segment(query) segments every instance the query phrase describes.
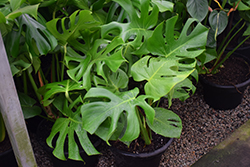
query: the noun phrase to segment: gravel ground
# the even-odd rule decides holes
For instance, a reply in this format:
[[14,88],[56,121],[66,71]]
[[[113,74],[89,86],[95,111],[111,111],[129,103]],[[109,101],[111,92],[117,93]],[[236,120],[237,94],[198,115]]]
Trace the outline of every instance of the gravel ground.
[[[159,167],[189,167],[199,159],[227,137],[236,129],[246,122],[250,117],[250,88],[247,89],[244,94],[244,98],[241,104],[237,108],[230,110],[215,110],[211,108],[204,102],[200,87],[198,87],[196,93],[192,97],[188,99],[184,102],[178,100],[174,100],[172,105],[171,110],[178,114],[181,118],[183,123],[183,130],[180,139],[175,139],[163,156]],[[53,167],[51,162],[51,158],[47,155],[37,143],[32,134],[31,139],[37,161],[39,167]],[[109,149],[103,144],[101,148],[107,150],[100,156],[99,161],[97,167],[114,167],[113,162],[113,156]],[[167,100],[166,100],[162,107],[167,107]]]

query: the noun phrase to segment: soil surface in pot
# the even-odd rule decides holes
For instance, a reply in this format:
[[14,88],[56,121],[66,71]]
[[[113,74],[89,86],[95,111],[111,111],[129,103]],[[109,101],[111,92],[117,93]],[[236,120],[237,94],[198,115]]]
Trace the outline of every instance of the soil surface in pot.
[[160,148],[166,144],[169,140],[169,138],[164,137],[160,135],[158,135],[153,132],[152,133],[152,137],[151,144],[147,146],[142,138],[139,138],[135,140],[132,142],[131,143],[129,147],[123,143],[119,141],[111,142],[111,145],[115,147],[120,150],[127,151],[125,152],[138,153],[136,154],[143,153],[147,153],[152,152]]
[[248,63],[242,58],[238,57],[236,57],[232,55],[232,56],[227,59],[223,64],[223,67],[220,68],[218,73],[211,75],[204,75],[205,79],[206,79],[211,82],[220,85],[236,85],[241,83],[249,79],[250,77],[250,67]]
[[0,153],[2,153],[8,150],[12,147],[9,139],[7,135],[4,140],[5,141],[0,142]]

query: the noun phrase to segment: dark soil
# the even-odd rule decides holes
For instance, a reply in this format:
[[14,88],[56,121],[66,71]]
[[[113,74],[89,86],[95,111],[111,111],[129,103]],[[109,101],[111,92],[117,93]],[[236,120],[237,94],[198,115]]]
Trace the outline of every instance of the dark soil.
[[2,153],[10,149],[11,148],[11,144],[9,139],[7,135],[4,140],[5,141],[0,142],[0,153]]
[[169,140],[169,138],[164,137],[160,135],[158,135],[154,133],[152,133],[152,140],[150,145],[145,145],[145,143],[143,139],[139,138],[135,140],[131,143],[129,147],[123,143],[119,141],[113,142],[111,142],[111,144],[112,146],[124,151],[134,153],[146,153],[153,152],[153,151],[158,149],[165,145]]
[[250,77],[250,67],[248,63],[242,58],[234,56],[232,56],[224,62],[222,68],[220,68],[218,73],[211,75],[204,75],[205,79],[206,79],[213,83],[220,85],[234,85],[234,86],[243,82],[249,79]]

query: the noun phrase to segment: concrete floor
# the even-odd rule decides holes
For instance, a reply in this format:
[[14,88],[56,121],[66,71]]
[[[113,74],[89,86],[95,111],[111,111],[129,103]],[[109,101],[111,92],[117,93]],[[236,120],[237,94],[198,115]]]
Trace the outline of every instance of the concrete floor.
[[208,153],[200,159],[194,164],[193,163],[192,167],[250,167],[250,121],[249,119],[246,123],[239,128],[230,136],[218,145],[215,147]]

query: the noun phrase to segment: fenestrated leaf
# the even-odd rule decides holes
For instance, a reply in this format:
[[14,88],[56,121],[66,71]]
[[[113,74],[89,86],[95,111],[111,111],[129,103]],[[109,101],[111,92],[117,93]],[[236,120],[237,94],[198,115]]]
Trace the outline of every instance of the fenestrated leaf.
[[149,96],[142,95],[137,97],[139,90],[138,88],[125,92],[120,93],[122,94],[117,95],[103,88],[91,88],[87,93],[84,98],[100,97],[105,98],[110,100],[106,102],[102,101],[93,102],[83,105],[81,109],[82,116],[83,128],[87,130],[89,133],[93,134],[101,125],[107,118],[110,122],[110,126],[105,138],[107,142],[114,133],[117,128],[119,119],[122,113],[126,112],[127,125],[126,130],[120,141],[131,141],[137,138],[140,133],[140,129],[137,115],[136,110],[136,106],[140,106],[145,112],[146,116],[149,120],[149,121],[153,122],[154,116],[154,111],[152,107],[147,104],[145,100]]
[[69,17],[65,17],[61,19],[57,18],[58,19],[54,19],[48,22],[47,23],[46,25],[50,32],[58,39],[59,43],[59,44],[64,45],[68,42],[74,41],[81,35],[80,32],[80,31],[85,29],[89,29],[98,25],[100,24],[97,22],[96,21],[91,14],[91,11],[87,10],[79,11],[80,10],[76,11]]
[[158,58],[156,57],[146,56],[141,59],[132,66],[131,72],[133,77],[135,81],[139,81],[148,80],[144,87],[145,92],[149,95],[154,97],[154,99],[158,99],[163,96],[169,93],[170,90],[177,84],[182,81],[186,78],[195,70],[196,62],[195,57],[199,56],[206,49],[202,49],[206,44],[206,39],[208,31],[206,28],[199,23],[198,24],[191,33],[188,34],[188,30],[190,26],[196,20],[192,19],[189,19],[184,26],[182,31],[177,41],[174,37],[174,26],[178,17],[174,17],[167,20],[165,24],[161,23],[154,31],[153,35],[149,38],[147,42],[148,50],[154,55],[159,56]]
[[39,89],[39,92],[44,95],[44,99],[42,100],[47,100],[52,97],[56,94],[59,93],[63,93],[67,94],[70,92],[68,91],[79,90],[83,90],[84,88],[81,83],[72,81],[73,80],[66,80],[59,82],[55,82],[44,85],[43,87]]
[[173,112],[169,110],[162,108],[154,108],[155,112],[155,116],[153,124],[149,121],[147,119],[147,122],[150,128],[156,133],[166,137],[173,138],[179,138],[181,134],[182,128],[182,122],[179,116]]
[[87,133],[82,127],[80,113],[80,106],[76,111],[72,112],[74,106],[78,103],[82,103],[82,100],[79,96],[72,104],[68,105],[68,103],[66,99],[64,99],[64,100],[60,98],[55,100],[53,104],[65,115],[68,117],[66,118],[58,118],[53,126],[50,134],[46,141],[49,146],[53,148],[52,143],[54,137],[59,133],[53,153],[57,158],[64,160],[66,160],[65,156],[64,155],[64,144],[67,136],[68,140],[68,151],[69,155],[68,158],[71,159],[78,160],[82,160],[82,158],[79,153],[79,148],[75,140],[75,134],[76,134],[79,140],[81,145],[84,150],[88,155],[92,155],[99,154],[99,152],[95,149],[93,145],[89,139]]
[[216,36],[222,33],[227,26],[228,22],[228,17],[226,13],[227,12],[221,11],[219,11],[219,12],[215,10],[213,10],[209,16],[209,23],[211,27],[215,33],[215,38],[216,40]]
[[28,14],[32,16],[36,19],[37,17],[37,12],[39,4],[35,5],[31,5],[20,8],[10,13],[6,16],[6,19],[10,19],[13,20],[18,17],[22,15],[23,14]]
[[187,7],[187,9],[189,13],[192,17],[197,19],[201,22],[206,16],[208,12],[208,1],[206,0],[188,0],[186,5]]
[[157,6],[158,5],[153,5],[153,9],[151,11],[150,6],[150,0],[141,0],[140,3],[140,8],[141,12],[138,11],[133,5],[131,1],[117,0],[113,0],[116,2],[121,5],[124,10],[125,10],[129,17],[130,18],[129,23],[126,23],[112,22],[108,24],[102,26],[102,36],[104,37],[109,34],[113,34],[114,30],[118,31],[118,36],[121,37],[126,43],[129,39],[130,40],[130,44],[135,48],[139,48],[142,46],[143,40],[145,41],[152,35],[152,31],[149,29],[151,29],[156,26],[158,20],[158,16],[159,10]]
[[24,26],[26,27],[25,35],[26,41],[29,46],[29,49],[31,53],[35,54],[34,43],[35,41],[35,46],[36,46],[38,50],[41,55],[45,55],[50,51],[54,49],[57,45],[57,42],[54,36],[50,34],[50,32],[42,25],[28,15],[27,14],[23,14],[25,15],[20,16],[18,20],[20,25],[20,30],[18,31],[22,31]]
[[106,65],[114,72],[116,72],[119,67],[125,60],[122,55],[122,49],[116,49],[119,48],[123,44],[123,40],[120,38],[116,38],[111,42],[107,40],[101,39],[96,40],[91,50],[89,50],[86,56],[81,56],[78,54],[72,52],[73,54],[67,56],[66,59],[66,64],[73,63],[77,64],[74,66],[69,66],[69,70],[67,70],[68,75],[74,80],[78,82],[81,78],[82,80],[83,86],[90,90],[91,86],[91,71],[93,67],[93,65],[96,65],[96,69],[97,75],[102,76],[107,82],[107,79],[105,73],[102,66]]
[[115,72],[113,72],[109,70],[108,69],[106,73],[107,79],[107,81],[97,76],[94,76],[93,80],[94,80],[95,85],[99,87],[103,87],[113,92],[119,92],[121,88],[125,88],[129,85],[128,84],[129,79],[127,75],[123,70],[119,69]]

